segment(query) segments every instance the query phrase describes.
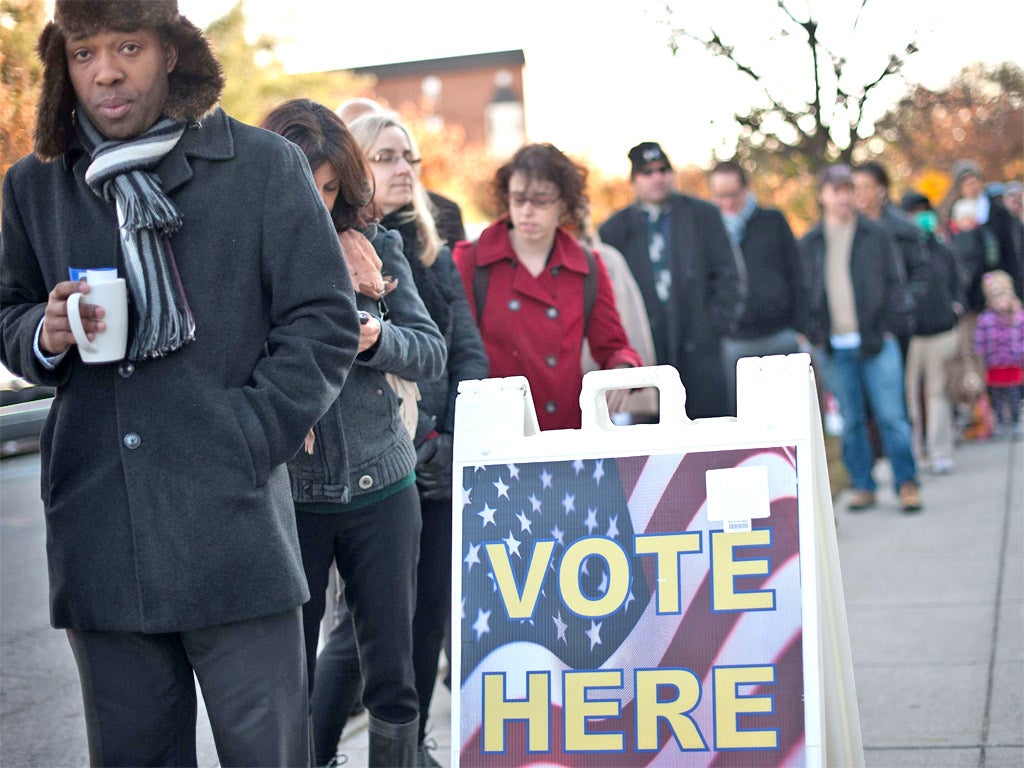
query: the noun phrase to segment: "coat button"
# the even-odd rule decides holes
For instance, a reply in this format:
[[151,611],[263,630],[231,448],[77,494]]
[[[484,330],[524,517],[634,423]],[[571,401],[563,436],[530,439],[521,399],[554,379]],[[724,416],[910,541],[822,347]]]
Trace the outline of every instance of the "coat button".
[[382,396],[384,393],[383,389],[379,388],[375,391],[378,396]]
[[554,276],[558,276],[560,273],[560,267],[556,266],[551,269],[551,274]]
[[547,413],[552,414],[556,412],[557,408],[557,404],[553,401],[547,401],[544,406]]
[[136,433],[132,432],[125,435],[123,439],[124,445],[130,450],[134,450],[141,446],[141,437]]
[[372,477],[368,475],[365,475],[359,478],[358,483],[360,489],[365,490],[369,490],[373,486],[374,482]]
[[551,319],[556,319],[559,313],[556,307],[548,307],[546,311],[547,317]]
[[557,357],[552,354],[545,357],[545,362],[548,366],[553,368],[557,366],[558,362]]
[[134,373],[135,367],[132,362],[124,361],[118,365],[117,371],[121,377],[127,379]]
[[521,306],[520,301],[515,299],[509,301],[508,306],[509,310],[514,312],[519,310]]

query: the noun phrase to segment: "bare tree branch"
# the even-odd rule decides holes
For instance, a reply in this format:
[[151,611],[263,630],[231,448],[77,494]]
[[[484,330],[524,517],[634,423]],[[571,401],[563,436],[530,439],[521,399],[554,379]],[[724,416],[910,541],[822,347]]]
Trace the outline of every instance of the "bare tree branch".
[[[776,0],[775,4],[786,21],[783,31],[771,40],[787,37],[798,28],[803,32],[803,41],[807,48],[810,72],[805,73],[813,90],[805,104],[797,108],[791,108],[773,92],[766,79],[766,68],[758,61],[748,62],[719,29],[713,27],[703,34],[696,34],[683,29],[672,29],[671,46],[676,51],[678,39],[686,39],[698,43],[713,56],[725,58],[741,73],[758,86],[765,100],[765,106],[754,109],[746,116],[736,115],[736,121],[759,146],[771,144],[805,153],[813,164],[838,156],[849,157],[860,140],[866,107],[879,85],[887,79],[900,74],[908,57],[917,51],[917,43],[912,41],[903,50],[892,53],[879,73],[862,85],[849,82],[847,57],[834,52],[820,36],[821,27],[818,19],[809,7],[801,14],[793,9],[796,0]],[[864,16],[869,0],[856,0],[856,14],[852,25],[855,31]],[[776,118],[787,126],[783,134],[793,140],[785,141],[773,128],[770,118]],[[849,141],[841,129],[840,118],[848,125]],[[665,9],[671,14],[671,6]]]
[[863,11],[869,0],[862,0],[857,12],[852,28],[855,32],[858,25]]
[[[900,73],[905,64],[905,59],[891,53],[889,59],[885,67],[874,80],[867,83],[861,88],[861,92],[856,102],[856,118],[850,121],[851,136],[859,135],[859,131],[864,114],[865,106],[872,90],[887,78]],[[916,43],[912,40],[905,48],[906,54],[910,55],[918,50]]]
[[703,38],[684,29],[675,29],[672,35],[684,37],[699,43],[715,57],[724,58],[735,66],[738,71],[744,74],[759,85],[762,92],[769,103],[771,110],[778,113],[786,122],[791,124],[804,138],[810,138],[798,123],[799,119],[813,110],[813,105],[809,104],[807,112],[794,112],[777,99],[773,95],[763,83],[761,75],[754,69],[737,58],[734,47],[725,43],[719,34],[712,29],[707,38]]

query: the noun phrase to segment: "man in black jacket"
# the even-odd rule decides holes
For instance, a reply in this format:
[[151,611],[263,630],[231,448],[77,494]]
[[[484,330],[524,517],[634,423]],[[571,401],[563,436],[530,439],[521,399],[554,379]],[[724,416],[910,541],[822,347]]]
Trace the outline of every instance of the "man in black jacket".
[[844,461],[853,486],[850,510],[862,510],[874,505],[876,484],[872,476],[874,459],[866,423],[866,407],[869,403],[876,420],[903,511],[919,511],[922,506],[904,399],[902,360],[894,333],[906,329],[912,307],[905,293],[892,240],[884,229],[856,213],[852,204],[853,186],[849,167],[841,164],[825,167],[819,177],[822,220],[798,242],[807,275],[808,309],[807,337],[814,349],[827,386],[838,401],[843,422],[842,444]]
[[745,271],[730,242],[717,209],[703,200],[673,192],[672,166],[658,143],[644,142],[630,149],[631,177],[637,202],[613,214],[599,229],[601,240],[622,252],[643,295],[650,323],[658,363],[676,366],[686,390],[686,411],[691,418],[728,415],[729,409],[720,340],[733,332],[743,309],[746,292]]
[[[927,293],[930,279],[931,265],[923,231],[905,216],[890,198],[890,179],[886,170],[877,162],[870,162],[854,167],[852,172],[854,205],[861,215],[881,225],[894,240],[899,261],[898,265],[902,271],[907,292],[914,303],[915,309],[919,306]],[[905,361],[912,329],[897,335]]]
[[744,311],[734,333],[723,340],[723,357],[732,413],[736,407],[736,363],[742,357],[788,354],[799,351],[806,312],[806,290],[803,270],[794,236],[783,214],[778,210],[759,206],[749,185],[746,172],[739,163],[731,160],[720,162],[709,172],[708,179],[712,201],[719,209],[732,242],[741,254],[747,273],[748,292]]
[[926,458],[934,474],[946,474],[953,469],[952,455],[954,446],[953,407],[948,394],[946,364],[955,356],[958,346],[957,324],[964,310],[963,287],[954,254],[937,236],[938,218],[927,197],[912,190],[901,199],[901,209],[914,216],[917,224],[923,231],[931,266],[928,290],[916,307],[914,335],[911,339],[905,364],[906,397],[915,453],[919,463]]
[[[4,178],[0,282],[0,362],[28,380],[58,388],[41,440],[42,496],[46,516],[51,622],[66,632],[80,672],[91,764],[98,765],[196,765],[197,677],[222,765],[301,766],[309,761],[308,698],[300,606],[309,599],[285,464],[339,393],[357,351],[359,332],[353,292],[336,235],[301,152],[282,138],[235,121],[216,107],[224,77],[205,36],[178,12],[176,0],[57,0],[53,19],[39,39],[43,73],[33,155],[17,162]],[[84,363],[69,327],[68,297],[91,291],[74,273],[81,269],[115,268],[126,278],[131,302],[130,344],[123,362]],[[83,324],[89,335],[103,335],[108,309],[83,302]]]

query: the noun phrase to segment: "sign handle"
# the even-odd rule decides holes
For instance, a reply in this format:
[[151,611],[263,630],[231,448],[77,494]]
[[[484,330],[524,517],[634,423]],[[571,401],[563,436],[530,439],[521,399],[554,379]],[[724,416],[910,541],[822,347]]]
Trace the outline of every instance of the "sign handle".
[[653,387],[659,389],[660,413],[659,424],[679,425],[691,422],[685,411],[686,393],[675,367],[668,365],[651,366],[592,371],[584,375],[580,397],[582,430],[600,430],[623,429],[611,421],[605,396],[608,390]]

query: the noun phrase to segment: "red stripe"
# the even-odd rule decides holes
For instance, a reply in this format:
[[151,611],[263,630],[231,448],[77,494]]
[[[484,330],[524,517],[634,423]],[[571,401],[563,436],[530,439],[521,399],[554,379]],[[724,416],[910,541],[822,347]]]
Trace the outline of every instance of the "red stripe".
[[801,701],[803,696],[803,675],[802,638],[798,636],[784,650],[776,661],[776,682],[771,686],[756,689],[753,695],[773,695],[775,699],[776,714],[771,715],[743,716],[739,727],[744,730],[779,729],[779,749],[770,751],[764,750],[754,751],[742,750],[719,751],[711,765],[715,768],[755,768],[776,766],[790,754],[793,748],[805,742],[803,708],[794,706],[782,707],[780,701]]
[[[750,751],[719,753],[714,765],[778,765],[803,739],[803,707],[793,703],[803,701],[803,673],[800,636],[779,655],[776,683],[765,690],[775,696],[776,715],[743,718],[742,727],[748,729],[771,727],[780,729],[780,750]],[[479,725],[461,753],[462,766],[526,766],[535,762],[597,768],[643,768],[659,753],[598,753],[564,754],[562,711],[559,706],[551,706],[550,752],[533,755],[526,752],[527,730],[526,723],[511,723],[506,726],[506,753],[482,754],[482,733]],[[687,454],[665,488],[647,528],[648,533],[682,531],[688,527],[706,499],[705,471],[733,467],[755,456],[767,453],[778,454],[794,465],[794,454],[784,449],[741,449]],[[689,668],[702,680],[708,677],[711,665],[743,613],[709,614],[711,588],[709,574],[705,570],[700,587],[664,655],[660,666]],[[772,502],[770,519],[755,522],[755,527],[771,527],[773,534],[771,553],[773,571],[798,553],[797,499],[788,496]],[[589,723],[588,732],[624,732],[625,748],[630,751],[635,743],[635,702],[628,703],[618,719]],[[624,457],[616,460],[626,499],[632,494],[649,457]],[[654,586],[653,563],[644,562],[649,585]],[[673,737],[665,725],[659,742],[662,747]],[[714,749],[714,733],[704,733],[709,749]],[[741,589],[759,589],[748,581],[739,585]],[[686,753],[679,754],[679,765],[686,765]],[[705,762],[708,753],[701,752],[699,762]]]

